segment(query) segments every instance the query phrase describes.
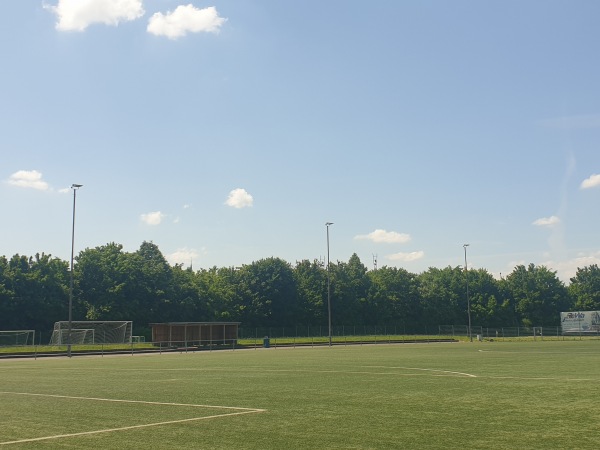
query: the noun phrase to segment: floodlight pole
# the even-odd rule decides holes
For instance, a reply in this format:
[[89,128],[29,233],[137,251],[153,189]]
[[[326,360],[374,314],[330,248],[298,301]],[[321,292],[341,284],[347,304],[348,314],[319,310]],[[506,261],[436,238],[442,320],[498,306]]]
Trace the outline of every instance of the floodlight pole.
[[468,333],[470,342],[474,341],[473,340],[472,336],[471,323],[471,312],[470,308],[469,289],[468,276],[467,253],[467,248],[470,244],[463,244],[465,259],[465,270],[466,290],[466,294],[468,313]]
[[332,222],[326,222],[327,238],[327,291],[328,313],[328,336],[329,346],[332,347],[332,332],[331,311],[330,288],[331,283],[330,274],[330,263],[329,240],[329,226],[333,224]]
[[67,351],[67,356],[70,357],[72,356],[72,313],[73,294],[74,276],[73,272],[74,266],[74,246],[75,224],[76,193],[78,188],[83,186],[79,184],[72,184],[71,188],[73,191],[73,199],[72,222],[71,256],[70,261],[70,286],[69,293],[68,316],[68,328]]

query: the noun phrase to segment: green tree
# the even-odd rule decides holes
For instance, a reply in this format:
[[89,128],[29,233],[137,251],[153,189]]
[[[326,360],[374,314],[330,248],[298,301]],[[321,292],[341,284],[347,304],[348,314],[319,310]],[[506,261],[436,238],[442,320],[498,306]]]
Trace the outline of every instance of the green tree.
[[600,268],[595,264],[589,266],[577,269],[575,277],[571,278],[568,290],[572,300],[574,309],[580,311],[595,311],[600,310]]
[[544,266],[537,266],[529,263],[529,266],[519,265],[506,277],[506,286],[522,324],[526,326],[549,326],[558,325],[560,321],[559,312],[568,310],[570,303],[568,292],[563,282],[558,279],[556,272],[550,270]]
[[128,302],[131,306],[130,311],[135,308],[131,313],[131,317],[137,317],[139,326],[145,326],[149,323],[156,322],[164,322],[169,316],[164,316],[165,310],[170,310],[164,305],[174,303],[173,296],[173,273],[171,267],[155,243],[144,241],[136,252],[129,258],[130,275],[128,288]]
[[384,266],[384,267],[368,272],[371,283],[369,294],[369,298],[377,314],[376,323],[380,325],[394,325],[401,326],[404,332],[408,330],[412,331],[420,322],[422,313],[416,276],[404,269]]
[[157,313],[161,321],[208,321],[213,320],[214,316],[207,292],[203,288],[201,275],[192,271],[191,269],[185,269],[180,265],[176,265],[171,268],[172,276],[172,282],[171,295],[158,304],[158,309]]
[[122,251],[122,244],[110,243],[93,249],[87,248],[80,252],[76,259],[75,272],[77,280],[77,295],[85,309],[85,317],[73,317],[77,320],[133,320],[132,315],[137,311],[128,308],[128,287],[130,271],[130,255]]
[[364,325],[362,324],[374,325],[374,319],[376,314],[371,303],[368,298],[368,294],[370,286],[370,280],[367,274],[367,269],[356,254],[353,254],[347,263],[339,262],[336,265],[330,264],[331,288],[331,306],[332,326],[351,325]]
[[298,309],[298,296],[292,268],[288,263],[278,258],[266,258],[241,267],[238,274],[239,286],[239,298],[241,302],[238,306],[241,320],[245,326],[286,327],[295,325],[295,320]]
[[202,270],[198,272],[200,288],[211,307],[214,320],[231,321],[242,321],[242,315],[239,307],[241,304],[238,276],[238,272],[234,267],[220,268],[214,267],[208,270]]
[[147,333],[148,323],[165,321],[169,318],[178,317],[180,313],[172,296],[174,290],[172,269],[156,245],[150,242],[143,242],[138,250],[133,253],[122,252],[122,245],[113,243],[80,252],[75,269],[78,281],[78,296],[85,307],[85,320],[132,320],[134,325],[134,333],[140,334]]
[[466,294],[466,283],[464,272],[461,267],[448,267],[441,269],[432,267],[418,276],[420,298],[422,303],[423,319],[423,325],[432,328],[439,325],[468,324],[468,312]]
[[298,313],[296,323],[299,325],[327,325],[328,321],[327,296],[327,274],[321,263],[316,260],[310,261],[304,260],[297,263],[294,269],[294,275],[298,293]]
[[16,329],[13,325],[15,318],[15,307],[14,300],[15,296],[12,287],[11,273],[10,275],[8,260],[3,255],[0,259],[0,330],[7,330]]
[[505,326],[513,322],[514,310],[508,298],[504,298],[501,292],[499,282],[486,270],[484,269],[468,270],[469,288],[469,297],[471,309],[472,321],[473,325],[477,325],[487,327],[498,327]]
[[0,262],[1,277],[0,282],[0,329],[33,329],[49,335],[55,321],[68,320],[68,267],[65,262],[43,253],[30,257],[15,255],[8,261],[3,257]]

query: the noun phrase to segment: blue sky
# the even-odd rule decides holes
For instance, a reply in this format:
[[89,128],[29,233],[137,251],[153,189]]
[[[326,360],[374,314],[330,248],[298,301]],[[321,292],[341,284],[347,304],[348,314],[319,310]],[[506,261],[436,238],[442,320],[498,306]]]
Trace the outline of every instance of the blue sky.
[[600,263],[600,88],[600,64],[598,56],[600,3],[596,1],[337,1],[275,2],[271,1],[71,0],[23,0],[4,2],[0,28],[0,204],[2,208],[0,255],[47,253],[68,260],[71,252],[72,183],[84,184],[77,194],[75,252],[115,241],[127,251],[135,251],[143,241],[153,241],[172,263],[193,263],[195,269],[240,265],[273,255],[291,262],[326,258],[326,222],[330,220],[330,259],[345,261],[355,252],[367,266],[399,266],[413,272],[464,264],[463,243],[468,243],[469,266],[505,276],[518,264],[545,264],[566,281],[578,267]]

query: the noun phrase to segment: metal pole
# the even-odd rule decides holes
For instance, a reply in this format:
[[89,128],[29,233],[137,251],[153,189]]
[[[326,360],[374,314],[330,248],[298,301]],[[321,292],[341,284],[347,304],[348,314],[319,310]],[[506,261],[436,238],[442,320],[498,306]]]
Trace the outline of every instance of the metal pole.
[[329,240],[329,226],[334,223],[328,222],[326,223],[327,237],[327,279],[328,283],[327,288],[328,312],[328,334],[329,346],[332,347],[332,331],[331,312],[330,289],[331,280],[330,279],[330,263]]
[[469,289],[468,276],[467,253],[467,248],[469,244],[463,244],[465,259],[465,271],[466,289],[466,293],[468,313],[468,333],[470,342],[474,341],[473,340],[472,336],[471,323],[471,313],[470,308]]
[[70,266],[70,286],[69,293],[68,316],[68,328],[67,349],[67,353],[68,357],[72,357],[72,314],[73,292],[74,277],[73,273],[74,265],[74,246],[75,224],[76,196],[77,189],[83,185],[76,184],[72,184],[71,189],[73,189],[73,200],[72,223],[72,234]]

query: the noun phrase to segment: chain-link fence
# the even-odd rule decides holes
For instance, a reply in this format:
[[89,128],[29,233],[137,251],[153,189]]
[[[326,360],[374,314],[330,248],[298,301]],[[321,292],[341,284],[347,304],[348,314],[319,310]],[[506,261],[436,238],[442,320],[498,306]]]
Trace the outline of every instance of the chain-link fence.
[[[475,340],[505,340],[509,339],[550,340],[562,340],[590,338],[600,339],[600,332],[582,332],[563,333],[561,326],[533,327],[492,327],[472,326],[470,331],[468,325],[443,325],[432,327],[408,327],[403,325],[395,326],[333,326],[331,332],[332,337],[371,336],[395,336],[399,338],[410,336],[436,336],[440,338],[453,338],[458,339],[471,338]],[[267,336],[273,338],[294,338],[303,337],[307,338],[328,337],[330,329],[326,326],[298,326],[294,327],[239,327],[238,339],[259,339]]]

